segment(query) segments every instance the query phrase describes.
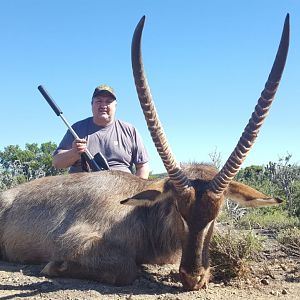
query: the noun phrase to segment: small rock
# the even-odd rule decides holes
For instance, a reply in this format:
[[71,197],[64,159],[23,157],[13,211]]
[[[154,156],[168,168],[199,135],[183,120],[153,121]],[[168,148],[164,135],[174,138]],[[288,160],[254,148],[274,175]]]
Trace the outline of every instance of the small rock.
[[281,294],[277,291],[272,290],[270,293],[271,294],[275,296],[279,296]]
[[288,269],[286,265],[282,264],[280,264],[280,268],[281,267],[283,271],[287,271]]
[[282,292],[283,295],[287,295],[288,293],[289,292],[285,289],[283,289]]
[[263,279],[262,278],[261,283],[265,285],[269,285],[270,284],[268,280],[267,279]]

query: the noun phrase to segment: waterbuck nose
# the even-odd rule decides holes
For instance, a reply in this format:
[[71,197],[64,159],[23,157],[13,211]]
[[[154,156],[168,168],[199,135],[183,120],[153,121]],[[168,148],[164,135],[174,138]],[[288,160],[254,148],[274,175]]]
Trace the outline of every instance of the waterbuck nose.
[[191,274],[187,273],[183,267],[180,267],[179,274],[180,272],[180,278],[183,286],[185,290],[198,290],[202,288],[207,288],[210,275],[208,268],[206,271],[203,267],[200,271],[199,274]]

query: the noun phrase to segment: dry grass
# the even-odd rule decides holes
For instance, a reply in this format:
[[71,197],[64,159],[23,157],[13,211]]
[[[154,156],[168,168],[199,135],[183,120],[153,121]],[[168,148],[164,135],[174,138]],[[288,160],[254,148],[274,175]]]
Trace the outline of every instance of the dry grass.
[[214,278],[226,282],[233,278],[245,278],[249,274],[250,268],[250,262],[257,258],[257,253],[263,249],[262,240],[251,231],[243,232],[239,230],[228,229],[226,232],[216,232],[213,237],[210,246],[210,255]]
[[283,230],[278,234],[277,239],[280,243],[282,246],[282,250],[288,254],[289,255],[295,256],[300,258],[300,229],[296,227],[292,228],[290,228]]

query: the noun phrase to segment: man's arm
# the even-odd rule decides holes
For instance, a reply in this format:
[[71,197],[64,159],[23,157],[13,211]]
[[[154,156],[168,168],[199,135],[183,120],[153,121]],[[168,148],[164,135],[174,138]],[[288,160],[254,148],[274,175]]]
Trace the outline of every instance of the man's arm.
[[137,164],[135,165],[136,169],[136,173],[135,175],[144,179],[148,179],[149,175],[149,163],[147,162],[148,163],[141,164]]
[[86,146],[86,140],[82,139],[77,139],[79,140],[74,140],[72,144],[72,148],[68,150],[59,150],[53,157],[53,161],[52,163],[54,167],[58,169],[67,168],[71,166],[77,161],[80,159],[81,153],[85,152]]

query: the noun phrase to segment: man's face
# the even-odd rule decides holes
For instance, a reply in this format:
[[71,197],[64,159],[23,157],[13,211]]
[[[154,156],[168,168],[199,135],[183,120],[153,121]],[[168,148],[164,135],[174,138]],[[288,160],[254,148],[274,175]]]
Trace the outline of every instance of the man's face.
[[92,105],[93,119],[94,123],[101,126],[105,126],[110,124],[113,122],[115,114],[116,108],[116,101],[112,95],[108,94],[102,94],[97,96],[92,99]]

